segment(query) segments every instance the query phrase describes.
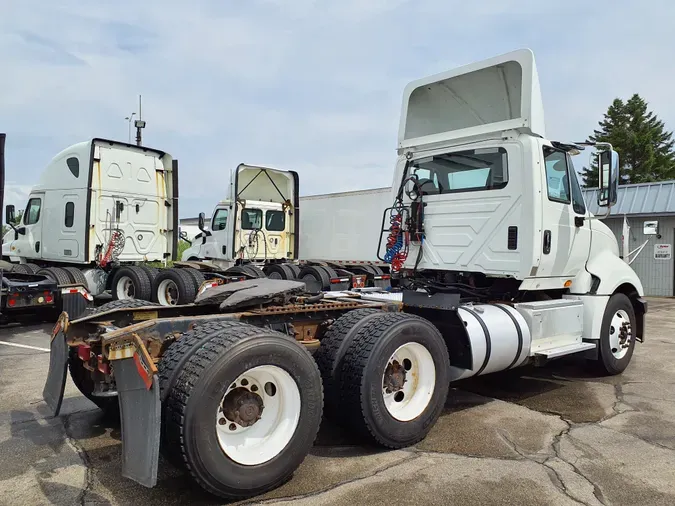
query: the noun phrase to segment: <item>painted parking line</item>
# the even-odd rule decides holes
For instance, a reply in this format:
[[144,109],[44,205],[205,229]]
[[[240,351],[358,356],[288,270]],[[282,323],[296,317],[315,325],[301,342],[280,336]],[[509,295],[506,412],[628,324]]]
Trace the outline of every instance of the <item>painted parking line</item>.
[[50,349],[21,344],[17,343],[8,342],[4,341],[0,341],[0,345],[4,345],[22,348],[35,350],[43,352],[50,352]]

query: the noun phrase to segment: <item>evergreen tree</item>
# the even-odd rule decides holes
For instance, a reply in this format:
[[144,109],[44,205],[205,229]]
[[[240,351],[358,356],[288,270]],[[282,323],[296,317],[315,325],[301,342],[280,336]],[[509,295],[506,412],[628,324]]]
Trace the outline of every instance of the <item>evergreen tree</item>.
[[[624,103],[621,99],[615,99],[599,124],[599,128],[587,139],[591,142],[609,142],[619,154],[620,162],[620,184],[651,182],[675,178],[675,142],[672,138],[672,133],[665,130],[664,124],[648,108],[648,103],[637,94]],[[587,187],[597,187],[598,183],[597,165],[582,169],[583,184]]]

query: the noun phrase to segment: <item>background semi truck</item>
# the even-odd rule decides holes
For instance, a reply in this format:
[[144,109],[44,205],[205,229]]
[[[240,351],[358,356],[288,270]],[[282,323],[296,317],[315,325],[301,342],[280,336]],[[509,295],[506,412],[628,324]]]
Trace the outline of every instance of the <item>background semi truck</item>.
[[[258,277],[263,275],[275,279],[298,279],[308,284],[311,290],[342,290],[359,287],[389,288],[388,264],[376,258],[378,236],[381,225],[382,210],[389,205],[390,191],[385,194],[378,190],[345,194],[298,198],[300,181],[297,172],[241,164],[233,173],[229,197],[218,203],[207,222],[202,212],[199,221],[200,233],[190,241],[192,246],[182,252],[181,260],[187,265],[207,271],[254,272]],[[362,230],[353,230],[356,223],[360,226],[374,224],[375,234],[365,237]]]
[[[67,148],[55,156],[43,171],[38,185],[32,188],[24,212],[18,217],[13,204],[6,207],[5,220],[10,229],[4,234],[2,247],[4,266],[15,277],[19,275],[42,275],[54,281],[58,287],[54,303],[56,310],[64,309],[65,299],[76,299],[67,308],[72,317],[93,304],[95,298],[155,300],[165,304],[192,302],[205,278],[198,270],[187,267],[158,269],[169,261],[176,259],[178,239],[178,163],[166,151],[97,138]],[[219,278],[219,282],[242,278],[241,274],[233,275],[226,273]]]
[[[597,374],[620,374],[630,363],[636,342],[644,339],[646,304],[638,277],[620,257],[615,237],[584,206],[568,153],[580,147],[547,140],[534,55],[528,50],[521,50],[416,81],[405,88],[390,205],[381,211],[388,229],[373,240],[400,279],[401,291],[385,295],[397,301],[382,302],[382,294],[307,293],[304,283],[277,279],[249,279],[204,290],[193,304],[164,307],[141,301],[115,301],[74,322],[64,312],[54,328],[49,372],[43,397],[56,414],[61,407],[67,368],[80,391],[106,410],[119,410],[122,422],[122,474],[146,486],[156,485],[159,450],[209,492],[231,499],[259,494],[285,483],[310,450],[324,412],[356,436],[391,449],[413,445],[425,437],[443,411],[450,381],[548,361],[575,353],[584,358]],[[597,158],[600,179],[599,206],[609,208],[617,201],[618,155],[604,144]]]

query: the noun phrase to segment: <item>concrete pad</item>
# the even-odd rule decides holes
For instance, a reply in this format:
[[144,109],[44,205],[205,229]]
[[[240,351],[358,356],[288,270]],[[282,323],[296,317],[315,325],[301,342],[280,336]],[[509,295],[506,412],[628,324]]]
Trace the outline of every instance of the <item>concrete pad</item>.
[[[536,455],[543,461],[552,454],[550,449],[555,437],[569,426],[557,416],[539,413],[524,407],[455,390],[450,393],[446,410],[429,434],[417,447],[422,450],[428,451],[497,458],[518,458],[524,453],[532,457]],[[469,398],[476,401],[476,405],[468,409],[457,409],[458,403],[466,403]]]
[[361,504],[389,506],[394,503],[399,506],[440,505],[458,504],[463,506],[484,505],[552,505],[561,506],[578,504],[554,484],[543,466],[527,460],[511,462],[506,466],[502,460],[484,458],[480,459],[459,456],[421,453],[396,466],[363,479],[349,482],[336,487],[326,494],[286,498],[295,505],[334,506]]
[[675,504],[675,452],[650,444],[630,435],[603,426],[593,425],[586,425],[570,429],[569,435],[560,441],[559,456],[571,464],[597,486],[606,502],[613,504],[631,506],[636,504],[667,505]]

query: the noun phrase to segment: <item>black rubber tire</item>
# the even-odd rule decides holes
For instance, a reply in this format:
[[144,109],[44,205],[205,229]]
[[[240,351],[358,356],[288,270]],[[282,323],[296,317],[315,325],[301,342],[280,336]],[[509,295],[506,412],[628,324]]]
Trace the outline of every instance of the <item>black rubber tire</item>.
[[88,286],[86,278],[80,269],[73,267],[64,267],[63,270],[66,271],[71,279],[71,282],[75,284],[82,284],[88,291]]
[[[26,265],[28,264],[15,264],[13,267],[11,272],[27,274],[34,274],[31,269],[31,268]],[[51,278],[52,280],[51,276],[47,276]]]
[[379,276],[384,275],[384,271],[378,266],[372,265],[370,265],[368,266],[373,273],[374,275]]
[[287,265],[283,264],[272,264],[265,267],[265,273],[267,277],[273,279],[292,280],[294,275],[293,271]]
[[238,275],[244,276],[248,279],[254,277],[254,273],[252,273],[246,268],[247,266],[240,265],[236,265],[227,269],[224,273],[225,275],[240,276]]
[[[309,352],[287,335],[267,329],[231,321],[221,323],[222,327],[196,349],[182,366],[163,406],[166,429],[164,436],[168,447],[174,446],[179,451],[187,469],[197,483],[210,493],[230,500],[252,497],[273,489],[288,480],[310,451],[317,434],[321,420],[323,399],[320,374]],[[219,445],[215,428],[217,408],[222,399],[223,387],[229,385],[243,372],[259,365],[275,365],[283,369],[295,380],[300,394],[301,406],[297,427],[285,448],[269,461],[253,466],[242,465],[229,458]]]
[[328,272],[326,267],[320,266],[305,266],[300,272],[297,279],[302,280],[306,276],[310,276],[314,278],[316,282],[320,284],[320,290],[330,290],[330,276]]
[[55,267],[51,267],[49,268],[41,269],[37,274],[46,276],[55,281],[56,281],[59,286],[64,285],[72,284],[71,278],[68,272],[61,268]]
[[360,328],[376,315],[382,314],[382,310],[371,308],[352,310],[333,322],[321,340],[319,349],[314,353],[314,358],[321,373],[324,388],[325,412],[328,417],[337,419],[341,411],[339,403],[340,399],[340,376],[345,354],[354,337]]
[[[604,312],[599,343],[598,359],[593,362],[597,371],[604,375],[616,375],[621,373],[626,369],[630,362],[634,351],[635,343],[636,318],[633,306],[630,300],[625,294],[618,293],[611,296],[608,302]],[[620,359],[613,356],[609,339],[612,316],[619,310],[625,311],[629,316],[631,331],[631,337],[628,350],[625,356]]]
[[101,409],[107,416],[114,417],[119,417],[119,408],[118,397],[99,397],[91,395],[94,388],[94,382],[91,376],[91,372],[84,367],[83,363],[77,355],[77,347],[69,347],[69,356],[68,367],[71,378],[78,389],[83,395]]
[[[340,376],[340,404],[343,422],[356,433],[389,448],[400,448],[410,446],[424,439],[442,412],[449,388],[449,369],[450,365],[447,348],[441,334],[431,322],[412,314],[384,312],[371,318],[356,334],[346,352]],[[409,342],[415,342],[424,346],[430,353],[436,370],[434,390],[428,405],[420,415],[409,421],[403,422],[396,419],[387,411],[382,392],[382,377],[389,359],[400,346]]]
[[97,314],[103,313],[108,311],[127,308],[132,309],[145,307],[158,306],[157,303],[149,301],[137,299],[122,299],[120,300],[115,300],[102,305],[98,307],[90,308],[86,309],[80,318]]
[[160,269],[158,268],[145,265],[141,265],[140,268],[144,270],[147,275],[150,282],[151,286],[153,286],[154,281],[159,274],[160,273]]
[[120,300],[118,297],[117,286],[120,280],[125,276],[130,278],[134,286],[134,296],[129,298],[145,300],[150,300],[152,297],[152,285],[150,284],[150,280],[145,270],[137,266],[126,266],[118,269],[113,278],[111,289],[113,300]]
[[[225,322],[221,321],[213,321],[196,326],[192,329],[182,334],[180,338],[169,346],[162,356],[158,366],[158,376],[160,388],[160,399],[164,404],[184,364],[200,347],[202,342],[207,341],[223,332],[232,328],[232,324],[236,325],[240,323],[236,321]],[[166,410],[162,409],[162,442],[160,449],[163,455],[176,467],[180,469],[185,469],[185,464],[179,447],[167,443],[165,430],[166,426],[165,414]]]
[[248,272],[249,272],[252,277],[257,278],[265,278],[266,276],[264,272],[258,268],[252,265],[244,265],[243,268]]
[[285,266],[292,271],[293,275],[293,278],[288,278],[291,279],[298,279],[301,270],[299,266],[295,264],[291,263],[286,263]]
[[181,267],[181,270],[188,273],[193,279],[195,283],[195,289],[197,293],[202,284],[205,280],[204,274],[197,269],[189,267]]
[[24,265],[31,270],[33,274],[37,274],[41,269],[42,268],[38,265],[33,263],[28,263]]
[[161,304],[159,294],[160,284],[165,280],[171,280],[177,287],[176,305],[180,305],[189,304],[195,301],[198,289],[194,277],[187,272],[182,268],[169,268],[161,270],[154,283],[152,291],[152,300]]

